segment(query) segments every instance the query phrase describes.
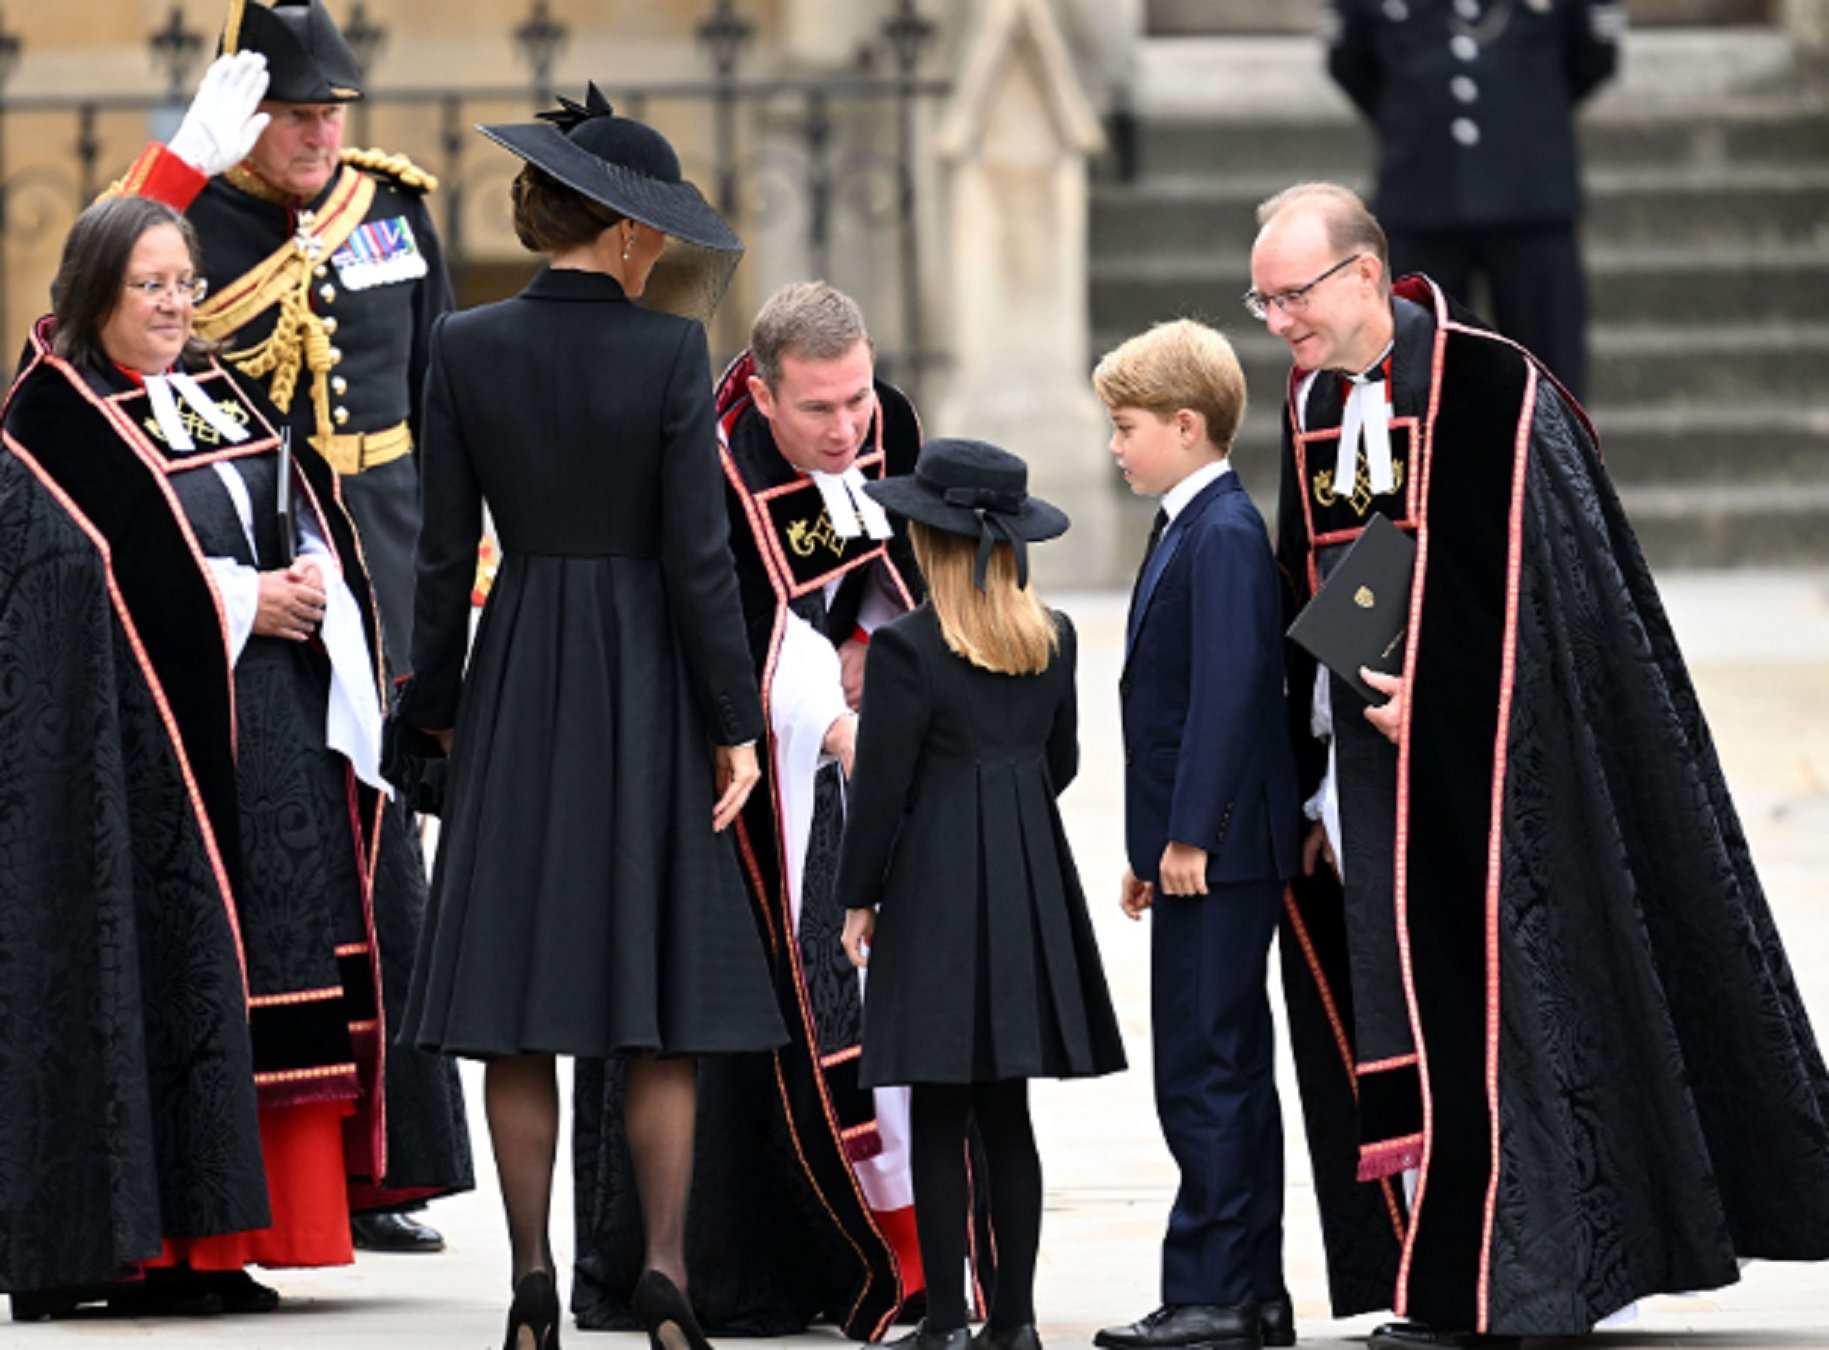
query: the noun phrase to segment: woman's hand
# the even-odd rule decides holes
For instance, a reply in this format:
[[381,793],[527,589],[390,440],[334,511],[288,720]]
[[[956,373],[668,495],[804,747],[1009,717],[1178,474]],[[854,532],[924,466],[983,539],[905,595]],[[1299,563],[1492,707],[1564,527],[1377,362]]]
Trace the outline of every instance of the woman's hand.
[[716,753],[716,783],[720,796],[714,807],[713,832],[722,832],[736,819],[760,777],[755,743],[751,742],[743,745],[718,747]]
[[286,569],[264,572],[259,575],[259,598],[252,632],[257,635],[303,642],[309,639],[322,621],[327,599],[321,569],[311,560],[297,560]]
[[852,964],[859,969],[867,967],[869,959],[869,951],[876,925],[876,911],[872,908],[855,908],[848,910],[842,937],[843,947]]

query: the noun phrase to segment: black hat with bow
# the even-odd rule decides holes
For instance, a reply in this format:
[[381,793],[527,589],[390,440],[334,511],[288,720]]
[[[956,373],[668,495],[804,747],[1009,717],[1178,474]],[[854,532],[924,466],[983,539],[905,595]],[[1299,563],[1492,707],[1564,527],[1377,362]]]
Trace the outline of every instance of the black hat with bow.
[[639,121],[615,114],[610,103],[592,82],[583,104],[561,97],[561,108],[539,114],[537,123],[478,125],[482,134],[584,196],[624,216],[700,248],[741,254],[742,242],[690,181],[683,180],[679,157],[663,134]]
[[865,483],[865,491],[882,505],[909,520],[979,540],[973,580],[981,591],[994,544],[1008,541],[1014,552],[1019,587],[1028,585],[1026,542],[1056,538],[1069,528],[1069,518],[1061,509],[1027,492],[1028,467],[1020,457],[987,442],[943,437],[923,444],[913,473]]
[[279,102],[313,104],[347,102],[363,98],[360,70],[352,52],[333,19],[318,0],[276,0],[271,7],[257,3],[233,4],[221,43],[223,52],[254,51],[266,56],[269,79],[266,98]]

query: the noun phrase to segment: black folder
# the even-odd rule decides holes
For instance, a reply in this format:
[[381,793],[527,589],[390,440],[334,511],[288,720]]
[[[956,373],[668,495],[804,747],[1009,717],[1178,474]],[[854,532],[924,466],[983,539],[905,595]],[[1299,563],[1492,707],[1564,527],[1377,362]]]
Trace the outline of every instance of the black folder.
[[1376,512],[1289,629],[1287,635],[1334,672],[1370,704],[1386,698],[1359,677],[1360,666],[1384,673],[1397,673],[1403,666],[1415,553],[1415,540]]

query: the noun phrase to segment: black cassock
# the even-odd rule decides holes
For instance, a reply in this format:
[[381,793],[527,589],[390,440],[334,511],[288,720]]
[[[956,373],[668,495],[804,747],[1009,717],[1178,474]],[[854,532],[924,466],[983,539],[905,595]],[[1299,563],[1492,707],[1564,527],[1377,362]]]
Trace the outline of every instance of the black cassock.
[[[1399,282],[1393,401],[1394,491],[1333,483],[1342,392],[1334,373],[1295,377],[1285,442],[1278,554],[1299,604],[1375,509],[1417,534],[1405,737],[1393,755],[1354,737],[1361,703],[1336,680],[1332,686],[1347,893],[1323,871],[1290,888],[1283,937],[1284,977],[1337,1316],[1388,1307],[1439,1326],[1525,1335],[1577,1334],[1640,1296],[1730,1284],[1740,1258],[1829,1258],[1829,1082],[1687,672],[1584,415],[1531,358],[1477,325],[1421,276]],[[1297,660],[1290,670],[1291,716],[1308,748],[1314,666]],[[1398,1172],[1421,1166],[1415,1203],[1406,1207]]]

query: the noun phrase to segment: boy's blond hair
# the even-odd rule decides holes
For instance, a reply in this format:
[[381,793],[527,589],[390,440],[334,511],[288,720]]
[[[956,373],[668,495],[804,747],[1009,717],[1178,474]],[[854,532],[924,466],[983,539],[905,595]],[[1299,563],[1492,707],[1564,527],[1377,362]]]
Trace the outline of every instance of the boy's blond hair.
[[1091,376],[1097,395],[1108,408],[1138,407],[1165,419],[1184,408],[1203,416],[1208,439],[1224,453],[1229,453],[1246,409],[1245,377],[1230,342],[1216,330],[1192,320],[1182,319],[1158,324],[1120,344],[1101,359]]

